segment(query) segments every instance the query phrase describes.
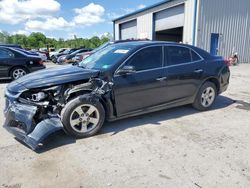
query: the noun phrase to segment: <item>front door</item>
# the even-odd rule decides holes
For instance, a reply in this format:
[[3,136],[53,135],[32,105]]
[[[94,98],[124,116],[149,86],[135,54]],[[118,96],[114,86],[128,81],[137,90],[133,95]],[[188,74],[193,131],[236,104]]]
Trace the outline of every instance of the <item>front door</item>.
[[163,76],[163,68],[162,70],[163,62],[163,57],[162,46],[154,46],[145,48],[139,51],[130,58],[124,65],[135,66],[136,72],[131,74],[123,75],[115,75],[113,80],[114,84],[114,91],[116,107],[117,112],[119,116],[131,113],[131,112],[139,110],[147,110],[147,108],[160,104],[165,103],[167,98],[166,91],[166,83]]

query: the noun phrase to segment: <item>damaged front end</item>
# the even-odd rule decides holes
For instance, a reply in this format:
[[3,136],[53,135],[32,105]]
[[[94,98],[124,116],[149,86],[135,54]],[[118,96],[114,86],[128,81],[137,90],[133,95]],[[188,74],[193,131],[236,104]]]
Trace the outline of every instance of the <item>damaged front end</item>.
[[[12,93],[6,89],[5,95],[6,99],[6,106],[4,112],[5,116],[5,120],[4,127],[10,132],[19,140],[27,145],[34,150],[35,150],[42,141],[50,134],[63,128],[59,115],[54,111],[55,107],[51,101],[49,100],[49,96],[46,96],[51,92],[46,92],[46,88],[45,91],[40,92],[36,93],[32,93],[29,91],[25,91],[22,93]],[[51,91],[54,91],[55,88],[51,88]]]
[[109,87],[106,87],[106,82],[94,79],[91,79],[85,83],[68,84],[57,86],[45,88],[27,90],[17,93],[12,92],[7,89],[5,93],[6,101],[6,106],[4,112],[5,116],[5,120],[4,127],[10,132],[19,140],[27,145],[34,150],[39,146],[39,145],[47,136],[56,131],[63,129],[63,125],[61,121],[60,115],[63,108],[73,95],[76,94],[82,93],[82,91],[88,91],[90,98],[96,98],[102,95],[107,92]]

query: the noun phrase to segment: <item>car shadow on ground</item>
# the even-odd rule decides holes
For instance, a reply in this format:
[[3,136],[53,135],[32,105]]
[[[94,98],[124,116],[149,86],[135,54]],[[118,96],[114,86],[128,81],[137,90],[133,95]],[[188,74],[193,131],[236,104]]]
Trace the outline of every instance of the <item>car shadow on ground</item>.
[[9,78],[5,78],[7,79],[0,79],[0,84],[9,84],[12,80]]
[[[142,126],[146,124],[151,124],[154,126],[160,125],[162,121],[170,120],[198,113],[203,113],[196,110],[191,107],[191,105],[185,105],[187,106],[178,107],[147,114],[129,118],[112,122],[106,122],[99,133],[94,137],[102,137],[108,134],[111,136],[123,131],[127,129],[132,129],[130,128]],[[77,140],[67,135],[62,131],[58,132],[51,135],[44,141],[43,146],[39,148],[36,152],[38,153],[42,153],[61,146],[66,145],[73,144]],[[225,108],[231,105],[236,102],[236,101],[224,96],[218,96],[214,105],[211,110],[217,110]]]

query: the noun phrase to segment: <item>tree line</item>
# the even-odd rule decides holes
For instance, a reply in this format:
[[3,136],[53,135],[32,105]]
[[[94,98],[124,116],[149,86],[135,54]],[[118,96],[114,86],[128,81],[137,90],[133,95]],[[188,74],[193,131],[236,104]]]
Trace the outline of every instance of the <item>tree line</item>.
[[111,35],[99,37],[95,36],[91,38],[87,39],[83,38],[77,38],[75,35],[73,39],[64,40],[63,38],[56,39],[52,38],[48,38],[42,33],[38,32],[34,32],[27,36],[22,34],[20,34],[10,35],[9,33],[2,31],[4,32],[0,32],[0,43],[7,44],[16,44],[20,45],[24,48],[36,49],[43,48],[77,48],[82,47],[91,48],[95,48],[110,40],[111,39]]

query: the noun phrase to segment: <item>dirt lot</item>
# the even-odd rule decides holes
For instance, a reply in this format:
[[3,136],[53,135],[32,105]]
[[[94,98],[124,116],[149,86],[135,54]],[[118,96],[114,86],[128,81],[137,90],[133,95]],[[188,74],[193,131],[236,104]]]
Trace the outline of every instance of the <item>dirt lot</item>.
[[[215,187],[250,187],[250,64],[246,64],[231,68],[232,73],[230,86],[227,92],[217,98],[216,104],[212,110],[207,112],[198,112],[187,106],[159,112],[106,124],[99,135],[87,139],[75,140],[60,132],[51,137],[45,142],[45,146],[36,153],[18,142],[4,129],[0,127],[0,187],[129,187]],[[0,88],[0,105],[3,110],[4,102],[3,93],[7,83],[1,83]],[[3,124],[4,118],[1,111],[0,116],[0,124]]]

